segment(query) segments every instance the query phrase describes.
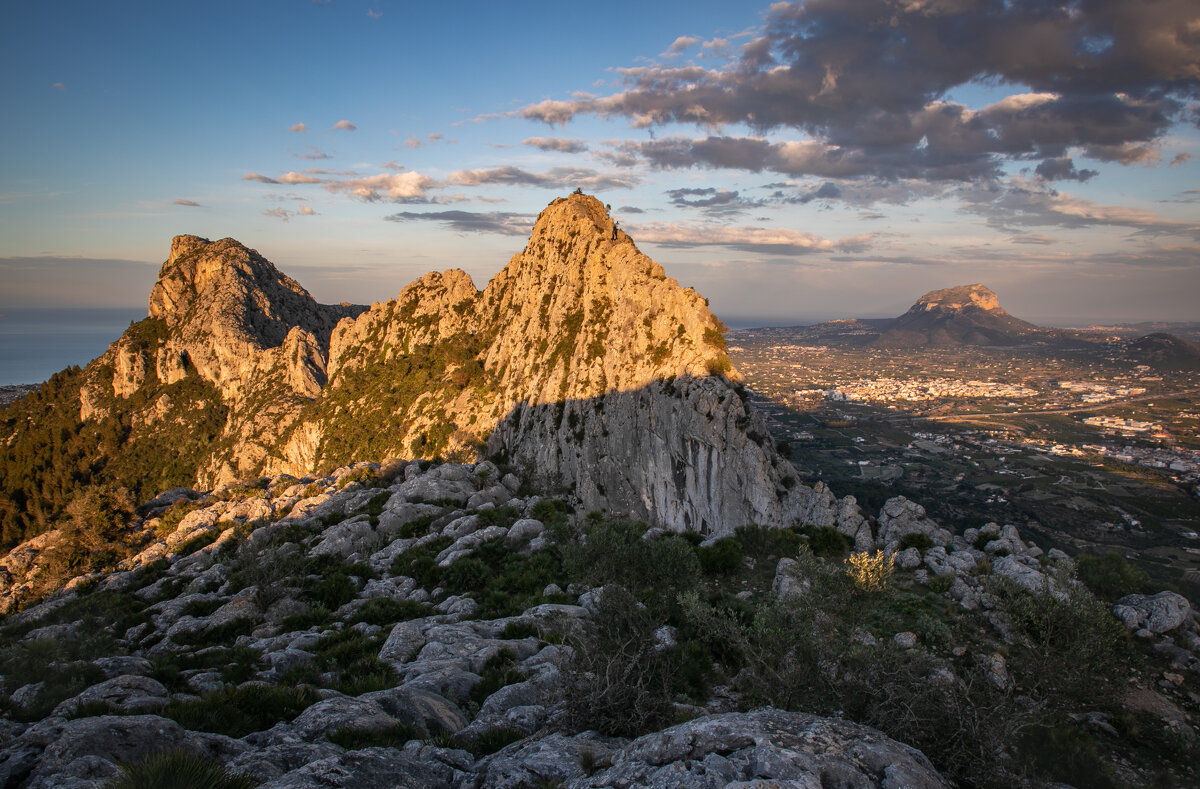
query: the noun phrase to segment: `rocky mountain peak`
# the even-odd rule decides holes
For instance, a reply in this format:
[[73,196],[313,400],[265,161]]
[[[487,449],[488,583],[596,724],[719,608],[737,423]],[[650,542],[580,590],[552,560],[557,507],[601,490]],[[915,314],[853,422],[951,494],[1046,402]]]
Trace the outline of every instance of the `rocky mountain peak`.
[[915,306],[927,310],[961,311],[969,307],[974,307],[989,312],[1008,314],[1001,308],[997,295],[987,287],[981,284],[966,285],[931,291],[920,298]]

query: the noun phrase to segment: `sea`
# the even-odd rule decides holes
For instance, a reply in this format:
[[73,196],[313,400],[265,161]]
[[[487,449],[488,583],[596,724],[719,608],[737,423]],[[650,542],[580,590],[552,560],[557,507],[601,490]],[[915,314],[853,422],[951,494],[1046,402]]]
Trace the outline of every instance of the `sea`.
[[107,348],[131,323],[146,317],[145,305],[119,308],[0,308],[0,385],[35,384],[43,382],[55,373],[73,365],[83,366],[103,353]]

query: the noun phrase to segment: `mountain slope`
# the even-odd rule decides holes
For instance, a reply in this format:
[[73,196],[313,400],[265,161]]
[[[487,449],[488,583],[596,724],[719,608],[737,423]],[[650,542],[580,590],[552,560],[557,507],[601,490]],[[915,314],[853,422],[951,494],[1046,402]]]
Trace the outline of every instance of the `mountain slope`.
[[[259,254],[230,239],[212,242],[187,235],[177,238],[150,297],[149,314],[76,377],[55,387],[59,430],[112,432],[102,449],[59,459],[84,468],[77,485],[124,484],[144,500],[159,486],[194,484],[207,488],[259,475],[321,473],[353,461],[391,457],[473,459],[488,452],[522,468],[535,480],[573,493],[585,507],[621,511],[659,525],[717,535],[747,524],[836,523],[840,507],[827,490],[800,486],[743,396],[724,350],[723,327],[697,292],[682,288],[622,232],[613,239],[613,224],[599,200],[578,194],[556,200],[540,214],[528,244],[481,292],[461,270],[427,274],[405,288],[395,299],[365,307],[321,305]],[[58,479],[57,498],[36,521],[27,516],[53,466],[31,480],[24,471],[5,479],[7,542],[46,530],[71,498],[71,479]],[[18,407],[7,414],[12,443],[55,444]],[[188,448],[166,476],[156,465],[180,445]],[[843,519],[859,517],[850,505]]]

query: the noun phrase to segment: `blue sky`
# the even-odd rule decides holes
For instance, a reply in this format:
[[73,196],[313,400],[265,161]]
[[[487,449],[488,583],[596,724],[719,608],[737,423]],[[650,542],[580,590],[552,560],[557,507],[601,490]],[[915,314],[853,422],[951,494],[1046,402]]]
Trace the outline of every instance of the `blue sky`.
[[295,0],[291,2],[7,3],[0,12],[0,88],[5,109],[0,143],[0,306],[142,304],[176,233],[235,238],[259,250],[323,301],[384,301],[426,270],[460,267],[481,287],[522,245],[533,216],[552,199],[580,187],[605,201],[640,246],[729,320],[753,316],[766,323],[898,314],[927,290],[978,281],[993,287],[1010,312],[1034,321],[1200,320],[1200,90],[1200,9],[1187,0],[1002,3],[996,0],[810,0],[805,3],[665,2],[457,4]]

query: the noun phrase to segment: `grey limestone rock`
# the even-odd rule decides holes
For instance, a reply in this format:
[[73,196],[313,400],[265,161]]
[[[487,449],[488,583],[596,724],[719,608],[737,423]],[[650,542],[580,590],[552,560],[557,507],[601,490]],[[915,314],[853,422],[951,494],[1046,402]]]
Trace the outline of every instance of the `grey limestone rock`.
[[439,761],[425,758],[418,753],[390,748],[368,748],[342,753],[305,764],[262,785],[258,789],[371,789],[375,787],[387,787],[391,789],[451,789],[455,784],[456,772],[454,768]]
[[1121,598],[1113,608],[1114,615],[1128,628],[1133,631],[1145,629],[1155,634],[1165,633],[1176,629],[1190,620],[1191,606],[1186,598],[1174,592],[1164,591],[1152,596],[1133,594]]
[[710,715],[639,738],[611,754],[612,766],[589,776],[575,778],[566,785],[572,788],[621,786],[659,786],[724,787],[728,785],[765,785],[879,787],[889,789],[947,789],[952,785],[940,776],[923,754],[872,729],[844,721],[775,710]]
[[113,708],[116,713],[138,713],[158,711],[168,704],[168,691],[162,684],[151,678],[137,675],[122,675],[104,681],[88,688],[76,696],[60,703],[54,710],[53,715],[68,716],[84,705],[93,704],[104,704]]

